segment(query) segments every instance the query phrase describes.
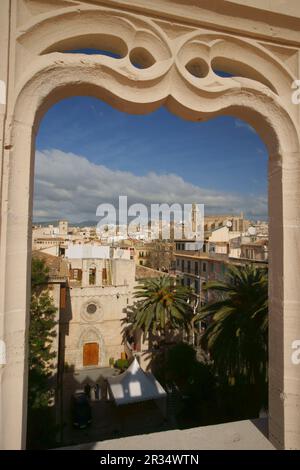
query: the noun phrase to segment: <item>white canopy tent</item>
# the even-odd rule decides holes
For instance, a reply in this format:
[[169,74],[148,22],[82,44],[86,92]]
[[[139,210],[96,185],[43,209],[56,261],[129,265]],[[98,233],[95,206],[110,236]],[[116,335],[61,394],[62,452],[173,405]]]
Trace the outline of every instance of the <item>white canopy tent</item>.
[[125,372],[117,376],[107,378],[109,395],[115,402],[117,406],[150,400],[155,400],[166,397],[167,393],[161,385],[151,373],[146,373],[140,366],[136,358],[133,361]]

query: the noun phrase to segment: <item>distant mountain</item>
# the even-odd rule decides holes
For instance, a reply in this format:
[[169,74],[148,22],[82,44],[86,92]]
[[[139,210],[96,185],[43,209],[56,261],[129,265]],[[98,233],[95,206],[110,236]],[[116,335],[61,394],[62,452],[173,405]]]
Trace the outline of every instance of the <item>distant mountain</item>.
[[38,225],[45,226],[52,225],[57,226],[58,224],[58,220],[54,220],[44,221],[33,220],[33,225]]
[[99,221],[93,220],[90,220],[86,221],[82,221],[78,223],[70,223],[71,226],[76,226],[83,227],[88,226],[86,227],[92,226],[96,226],[98,222]]
[[[96,226],[98,222],[99,221],[93,220],[86,220],[88,221],[74,222],[69,222],[69,226],[81,227]],[[35,220],[33,222],[34,225],[48,226],[49,225],[58,226],[58,220],[41,221]],[[59,219],[62,220],[64,219]]]

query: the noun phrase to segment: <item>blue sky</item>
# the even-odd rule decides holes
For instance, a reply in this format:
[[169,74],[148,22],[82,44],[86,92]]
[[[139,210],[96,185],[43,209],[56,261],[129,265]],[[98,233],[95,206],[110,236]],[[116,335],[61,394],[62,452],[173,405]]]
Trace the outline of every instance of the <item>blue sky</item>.
[[59,102],[48,111],[41,123],[36,142],[36,178],[34,211],[35,219],[42,220],[64,217],[74,221],[89,220],[94,216],[97,204],[104,202],[114,202],[116,196],[127,191],[132,202],[192,202],[205,203],[205,212],[235,212],[243,210],[250,218],[264,218],[267,213],[267,151],[262,141],[253,129],[245,123],[232,117],[223,116],[206,122],[191,122],[180,119],[162,108],[151,114],[139,116],[125,114],[96,99],[85,97],[75,97]]

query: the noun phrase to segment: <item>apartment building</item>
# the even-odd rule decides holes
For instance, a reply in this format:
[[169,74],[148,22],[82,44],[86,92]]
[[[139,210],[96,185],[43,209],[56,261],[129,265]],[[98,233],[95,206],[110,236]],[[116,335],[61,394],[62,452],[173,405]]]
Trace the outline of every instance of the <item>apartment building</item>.
[[202,289],[208,281],[215,280],[224,280],[227,270],[230,265],[239,265],[253,263],[259,266],[267,266],[268,262],[268,240],[258,238],[252,234],[251,230],[245,233],[235,230],[233,225],[228,224],[224,226],[223,225],[211,231],[210,235],[207,234],[203,244],[196,241],[181,239],[183,240],[175,240],[175,271],[181,280],[182,284],[191,287],[199,297],[202,305],[212,298],[212,294]]

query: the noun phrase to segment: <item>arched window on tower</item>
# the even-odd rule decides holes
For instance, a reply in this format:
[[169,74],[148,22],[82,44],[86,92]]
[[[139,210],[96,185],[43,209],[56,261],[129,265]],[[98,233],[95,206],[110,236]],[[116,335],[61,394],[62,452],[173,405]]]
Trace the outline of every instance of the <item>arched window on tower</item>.
[[89,285],[95,285],[96,281],[96,269],[95,267],[91,267],[90,269],[89,267]]
[[108,277],[107,268],[103,268],[102,271],[102,283],[103,285],[107,285],[108,283]]

